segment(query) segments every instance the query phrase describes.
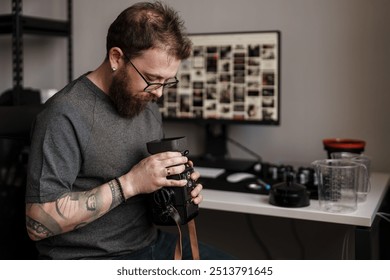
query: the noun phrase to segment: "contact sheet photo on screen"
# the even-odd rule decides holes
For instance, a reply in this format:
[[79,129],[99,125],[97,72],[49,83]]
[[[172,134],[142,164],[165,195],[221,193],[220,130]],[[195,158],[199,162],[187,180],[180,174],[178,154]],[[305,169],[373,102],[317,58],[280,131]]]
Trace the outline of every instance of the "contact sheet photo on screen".
[[261,32],[190,34],[193,44],[193,50],[191,56],[183,61],[177,75],[179,82],[176,87],[168,88],[163,97],[159,102],[161,112],[166,119],[213,119],[231,121],[238,121],[271,124],[279,124],[280,119],[280,31],[263,31]]

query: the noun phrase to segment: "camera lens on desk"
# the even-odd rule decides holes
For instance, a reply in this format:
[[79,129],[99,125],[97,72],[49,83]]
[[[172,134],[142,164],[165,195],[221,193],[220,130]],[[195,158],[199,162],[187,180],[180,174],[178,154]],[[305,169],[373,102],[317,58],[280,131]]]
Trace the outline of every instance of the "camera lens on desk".
[[269,164],[269,165],[267,166],[266,173],[265,177],[272,180],[276,181],[278,178],[278,169],[276,165]]

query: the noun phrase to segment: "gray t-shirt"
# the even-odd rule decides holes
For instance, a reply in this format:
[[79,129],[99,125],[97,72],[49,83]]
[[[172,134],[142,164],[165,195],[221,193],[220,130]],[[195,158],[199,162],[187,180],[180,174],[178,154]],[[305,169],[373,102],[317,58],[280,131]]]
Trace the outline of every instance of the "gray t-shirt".
[[[130,119],[119,116],[111,100],[84,75],[73,82],[59,92],[45,104],[45,109],[37,116],[32,137],[31,152],[29,160],[26,195],[26,203],[42,203],[54,201],[69,192],[87,191],[126,173],[138,162],[149,155],[146,148],[146,142],[161,138],[163,134],[161,117],[156,104],[151,104],[138,116]],[[37,246],[41,258],[66,259],[89,258],[102,258],[129,253],[151,244],[156,237],[157,231],[148,218],[145,195],[140,195],[130,199],[88,225],[72,231],[38,241]]]

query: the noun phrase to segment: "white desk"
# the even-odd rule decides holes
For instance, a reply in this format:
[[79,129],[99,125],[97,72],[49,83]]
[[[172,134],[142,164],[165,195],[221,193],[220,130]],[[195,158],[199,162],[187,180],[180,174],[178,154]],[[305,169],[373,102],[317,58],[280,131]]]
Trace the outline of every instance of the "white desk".
[[[280,207],[269,204],[267,195],[259,195],[255,194],[204,189],[202,193],[204,197],[200,207],[207,209],[227,211],[262,215],[278,217],[317,221],[350,225],[356,226],[356,228],[369,230],[372,226],[379,208],[384,198],[389,186],[390,174],[382,173],[372,173],[370,178],[371,182],[371,190],[367,197],[366,201],[358,203],[358,208],[355,212],[346,214],[328,213],[319,209],[319,202],[316,200],[311,200],[309,206],[301,208],[288,208]],[[355,243],[360,246],[359,243],[367,243],[369,240],[357,240]]]

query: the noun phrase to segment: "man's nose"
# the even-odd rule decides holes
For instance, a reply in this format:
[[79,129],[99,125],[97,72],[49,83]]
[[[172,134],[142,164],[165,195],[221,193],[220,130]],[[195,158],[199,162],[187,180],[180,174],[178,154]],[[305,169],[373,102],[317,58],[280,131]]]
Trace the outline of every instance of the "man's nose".
[[162,85],[161,87],[150,92],[152,94],[158,98],[159,98],[161,97],[163,93],[163,88],[164,88]]

